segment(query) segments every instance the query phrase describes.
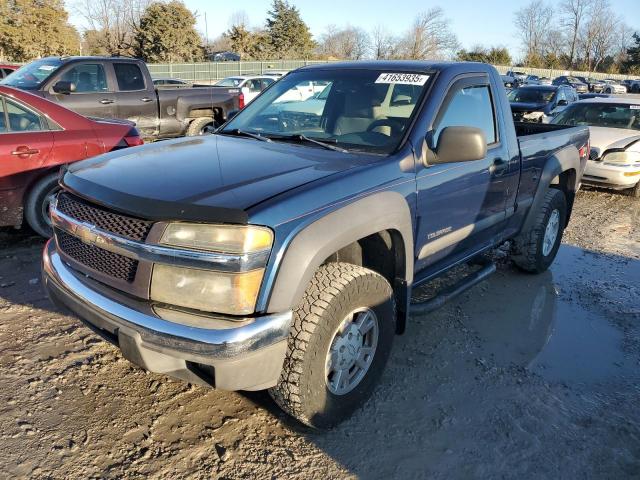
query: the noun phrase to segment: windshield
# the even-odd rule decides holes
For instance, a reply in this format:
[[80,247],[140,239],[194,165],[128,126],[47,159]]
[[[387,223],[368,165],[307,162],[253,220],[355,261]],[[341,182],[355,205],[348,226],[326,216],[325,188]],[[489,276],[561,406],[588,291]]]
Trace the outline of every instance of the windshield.
[[508,97],[509,101],[513,103],[546,103],[550,102],[556,91],[546,89],[524,88],[519,88],[509,92]]
[[29,63],[17,70],[4,79],[0,84],[11,86],[26,90],[35,90],[61,66],[63,62],[58,58],[46,58]]
[[601,127],[640,130],[640,105],[611,103],[575,103],[564,110],[553,119],[551,123],[563,125],[581,125]]
[[425,74],[391,72],[379,70],[344,69],[340,70],[315,70],[295,72],[284,77],[245,108],[219,132],[233,134],[233,130],[258,134],[276,141],[283,141],[301,135],[335,145],[343,149],[382,153],[390,153],[398,147],[414,116],[430,76]]
[[574,77],[567,77],[567,81],[573,83],[583,83],[580,80]]
[[222,80],[216,83],[215,86],[228,87],[237,87],[245,80],[242,78],[238,78],[230,77]]

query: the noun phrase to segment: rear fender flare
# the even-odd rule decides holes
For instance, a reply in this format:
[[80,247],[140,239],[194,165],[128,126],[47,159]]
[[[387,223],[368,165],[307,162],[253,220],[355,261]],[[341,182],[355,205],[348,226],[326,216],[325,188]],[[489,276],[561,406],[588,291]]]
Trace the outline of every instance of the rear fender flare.
[[[581,170],[581,166],[578,149],[574,146],[570,145],[556,152],[549,157],[542,170],[534,196],[533,201],[523,224],[522,231],[527,231],[532,227],[536,214],[544,200],[545,194],[551,186],[555,178],[567,171],[574,170],[576,174],[568,186],[569,191],[576,192],[578,188],[579,178],[578,174]],[[568,204],[567,219],[569,218],[571,205]]]
[[[267,312],[278,312],[294,309],[299,303],[314,273],[321,264],[335,252],[360,239],[385,230],[393,230],[400,234],[404,247],[404,270],[398,273],[409,289],[413,279],[413,240],[412,215],[405,197],[398,193],[386,191],[373,194],[349,204],[318,219],[299,230],[291,240],[283,247],[284,252],[269,296]],[[404,306],[398,305],[399,310],[403,312]]]

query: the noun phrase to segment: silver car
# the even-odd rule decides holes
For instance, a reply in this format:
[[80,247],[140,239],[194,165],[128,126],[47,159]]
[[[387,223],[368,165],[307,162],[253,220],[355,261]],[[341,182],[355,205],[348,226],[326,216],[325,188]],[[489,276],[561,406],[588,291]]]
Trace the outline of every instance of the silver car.
[[590,154],[582,180],[586,184],[596,185],[618,190],[625,190],[632,196],[640,198],[640,99],[616,98],[596,98],[579,101],[569,106],[550,122],[554,124],[567,125],[588,125],[590,130]]

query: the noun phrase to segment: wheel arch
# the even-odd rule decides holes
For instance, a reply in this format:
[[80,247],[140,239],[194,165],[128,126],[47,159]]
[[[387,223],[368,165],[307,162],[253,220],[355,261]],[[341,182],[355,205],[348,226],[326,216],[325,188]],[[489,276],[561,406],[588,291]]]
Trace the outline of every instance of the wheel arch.
[[353,202],[314,221],[298,231],[283,249],[282,259],[275,276],[268,301],[267,312],[274,312],[292,309],[299,303],[315,271],[323,264],[333,260],[338,260],[360,265],[378,272],[390,281],[397,303],[399,332],[404,327],[413,276],[413,242],[412,215],[406,200],[401,194],[394,192],[379,192]]

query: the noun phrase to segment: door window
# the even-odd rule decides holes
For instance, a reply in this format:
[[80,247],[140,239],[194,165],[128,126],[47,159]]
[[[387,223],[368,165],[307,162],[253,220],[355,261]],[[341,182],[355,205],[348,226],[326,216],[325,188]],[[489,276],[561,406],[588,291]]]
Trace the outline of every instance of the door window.
[[65,72],[59,80],[75,83],[76,88],[74,93],[95,93],[108,91],[107,82],[104,67],[99,64],[81,64],[73,67]]
[[252,93],[257,93],[261,92],[261,82],[258,78],[253,80],[248,80],[245,86]]
[[18,104],[12,101],[8,100],[6,102],[6,108],[8,120],[9,130],[13,132],[17,132],[38,131],[43,130],[40,116]]
[[6,120],[5,115],[4,102],[2,98],[0,98],[0,133],[5,133],[7,129],[6,126]]
[[130,91],[145,90],[145,85],[144,78],[141,70],[138,65],[131,63],[114,63],[114,68],[119,90],[122,91]]
[[274,82],[274,80],[269,78],[265,78],[263,79],[262,80],[262,89],[264,90]]
[[494,111],[491,96],[488,85],[473,85],[466,87],[457,89],[446,106],[444,113],[439,114],[439,118],[433,134],[434,145],[436,145],[440,134],[443,129],[450,126],[462,126],[475,127],[484,131],[487,140],[487,144],[492,144],[497,141],[496,137]]

